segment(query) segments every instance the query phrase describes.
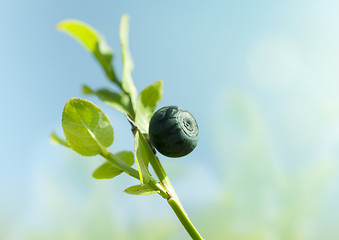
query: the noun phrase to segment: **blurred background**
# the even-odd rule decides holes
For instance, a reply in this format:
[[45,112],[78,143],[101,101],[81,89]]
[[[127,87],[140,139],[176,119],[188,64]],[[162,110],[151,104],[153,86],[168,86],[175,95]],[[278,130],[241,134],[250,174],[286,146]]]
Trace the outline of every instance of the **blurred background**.
[[[164,96],[159,106],[178,105],[189,110],[197,119],[200,130],[200,141],[196,150],[184,158],[172,159],[161,156],[163,164],[192,221],[206,239],[258,240],[339,239],[339,176],[338,172],[339,154],[339,1],[208,1],[128,1],[30,0],[0,0],[0,77],[1,83],[0,194],[0,240],[71,240],[190,239],[169,207],[159,196],[132,196],[121,192],[127,187],[138,183],[124,174],[113,180],[96,180],[91,177],[93,171],[104,159],[82,157],[63,147],[51,144],[49,137],[53,129],[62,137],[61,118],[64,105],[70,97],[84,97],[81,92],[82,83],[94,88],[112,86],[92,56],[80,45],[68,36],[56,30],[56,23],[69,18],[85,21],[103,34],[117,55],[113,63],[121,75],[121,63],[118,31],[121,14],[130,14],[130,47],[135,66],[133,77],[139,91],[159,79],[164,79]],[[109,117],[115,130],[115,141],[109,149],[113,152],[132,149],[133,141],[129,125],[122,114],[106,106],[95,98],[85,97],[99,105]]]

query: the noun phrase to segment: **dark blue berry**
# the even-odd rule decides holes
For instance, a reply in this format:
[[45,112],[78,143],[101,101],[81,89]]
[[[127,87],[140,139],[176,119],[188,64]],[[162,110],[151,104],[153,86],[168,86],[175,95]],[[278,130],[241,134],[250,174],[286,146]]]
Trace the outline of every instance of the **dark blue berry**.
[[149,130],[149,135],[152,145],[162,154],[169,157],[181,157],[186,155],[193,151],[197,144],[199,137],[199,131],[197,123],[194,117],[187,111],[179,107],[175,106],[168,106],[162,108],[155,112],[150,121]]

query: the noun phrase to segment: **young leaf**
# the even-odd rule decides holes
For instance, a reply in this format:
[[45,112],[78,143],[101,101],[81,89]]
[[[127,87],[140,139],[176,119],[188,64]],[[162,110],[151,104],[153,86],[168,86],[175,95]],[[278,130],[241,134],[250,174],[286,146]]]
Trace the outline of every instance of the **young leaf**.
[[135,161],[136,161],[139,172],[139,176],[141,184],[142,185],[148,183],[151,178],[151,177],[148,170],[148,165],[149,161],[148,159],[147,148],[145,148],[145,145],[143,141],[144,138],[141,136],[139,135],[141,134],[138,130],[135,135],[135,145],[134,149]]
[[131,72],[132,74],[133,68],[133,63],[130,52],[129,47],[129,23],[128,25],[129,18],[126,14],[122,16],[120,24],[120,38],[122,57],[123,64],[122,77],[122,87],[126,93],[130,94],[134,106],[136,98],[137,94],[137,91],[133,82]]
[[142,134],[141,133],[139,129],[137,129],[137,131],[139,138],[139,149],[141,149],[141,154],[147,162],[146,161],[147,164],[151,163],[152,166],[159,179],[165,186],[167,189],[171,190],[172,196],[175,192],[168,179],[167,176],[159,162],[159,160],[153,152],[144,135]]
[[123,113],[127,113],[128,114],[133,118],[134,118],[134,113],[132,105],[128,96],[124,93],[119,93],[113,92],[107,89],[92,90],[92,89],[85,85],[83,87],[83,93],[86,94],[93,94],[95,95],[101,100],[108,105],[114,108],[115,108]]
[[94,28],[83,22],[76,20],[69,19],[71,20],[65,20],[59,23],[57,26],[58,29],[68,34],[76,39],[89,51],[94,55],[103,68],[107,76],[114,82],[120,85],[120,83],[117,79],[112,66],[111,63],[113,57],[113,53],[111,49],[102,35],[97,32]]
[[101,109],[89,101],[77,98],[71,98],[66,104],[63,111],[62,120],[62,125],[66,139],[72,149],[81,155],[86,156],[94,156],[107,150],[105,148],[109,147],[113,142],[113,129],[107,116],[103,113]]
[[132,186],[124,190],[125,193],[136,195],[149,195],[154,194],[158,192],[160,192],[159,191],[152,188],[151,186],[147,185],[134,185],[136,186]]
[[[112,163],[107,161],[100,166],[94,171],[92,176],[97,179],[111,179],[117,176],[123,172],[123,171],[118,168],[113,164]],[[134,157],[132,152],[123,151],[116,154],[115,153],[116,157],[117,157],[126,163],[130,166],[132,166],[134,162]]]
[[145,88],[139,95],[137,101],[135,122],[139,129],[144,133],[148,133],[148,128],[150,120],[156,108],[158,102],[161,100],[163,92],[163,82],[160,80]]
[[67,142],[67,141],[61,138],[53,131],[51,134],[51,136],[50,136],[52,141],[53,141],[66,147],[70,147],[70,146]]

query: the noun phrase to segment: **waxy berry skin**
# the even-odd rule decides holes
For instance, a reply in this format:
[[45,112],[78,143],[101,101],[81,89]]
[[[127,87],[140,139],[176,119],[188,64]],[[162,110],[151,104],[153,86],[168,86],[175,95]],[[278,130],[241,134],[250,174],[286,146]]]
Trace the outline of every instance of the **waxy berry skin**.
[[193,151],[197,144],[199,137],[199,131],[197,123],[194,117],[187,111],[179,107],[175,106],[168,106],[162,108],[155,112],[150,121],[149,130],[149,135],[152,145],[162,154],[168,157],[181,157],[186,155]]

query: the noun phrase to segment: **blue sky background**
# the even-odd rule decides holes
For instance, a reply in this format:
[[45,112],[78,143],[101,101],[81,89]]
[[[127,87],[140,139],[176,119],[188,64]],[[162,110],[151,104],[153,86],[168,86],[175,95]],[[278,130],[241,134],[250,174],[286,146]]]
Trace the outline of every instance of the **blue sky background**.
[[[224,217],[232,209],[255,209],[257,203],[242,203],[248,193],[245,189],[256,189],[254,180],[264,183],[278,181],[277,185],[270,185],[268,193],[275,192],[277,210],[287,206],[285,200],[300,193],[296,199],[302,203],[289,208],[291,213],[307,204],[301,215],[289,217],[308,230],[296,229],[298,237],[280,234],[276,227],[267,227],[257,239],[269,239],[270,234],[286,239],[337,239],[339,233],[335,226],[339,216],[339,210],[335,203],[339,199],[337,166],[339,159],[339,94],[339,26],[339,1],[173,1],[169,2],[149,1],[47,1],[0,0],[0,35],[1,125],[0,212],[0,239],[55,239],[87,239],[80,234],[85,231],[87,224],[75,224],[81,220],[103,218],[100,213],[107,213],[107,218],[112,220],[115,231],[107,233],[110,224],[93,227],[93,236],[106,232],[100,237],[114,236],[118,239],[133,239],[132,235],[125,234],[124,229],[137,229],[144,220],[167,222],[169,239],[187,239],[167,205],[155,196],[137,198],[122,193],[122,189],[136,183],[124,175],[114,181],[96,181],[89,175],[103,160],[81,157],[49,142],[49,135],[54,129],[62,136],[61,117],[64,104],[70,97],[82,97],[81,85],[86,84],[92,87],[112,87],[95,61],[76,41],[55,29],[59,21],[70,18],[82,20],[103,33],[116,55],[114,64],[120,76],[121,66],[118,32],[120,18],[123,13],[130,14],[130,47],[135,66],[133,77],[139,91],[159,79],[164,79],[164,96],[160,106],[179,105],[189,110],[197,119],[200,129],[200,141],[196,150],[184,159],[161,158],[187,210],[209,239],[214,239],[211,226],[217,218],[209,207],[227,200],[231,195],[237,204],[218,214],[220,225],[239,220],[242,225],[262,229],[254,223],[262,213],[236,212],[233,219],[228,220]],[[131,150],[133,143],[128,124],[120,113],[105,106],[96,99],[88,96],[108,114],[115,131],[115,140],[111,151]],[[250,227],[243,229],[232,225],[223,236],[252,236]],[[278,226],[285,226],[280,214],[273,214]],[[268,218],[261,218],[264,227],[266,221],[272,222],[270,209]],[[259,204],[263,202],[260,194],[253,190]],[[108,210],[101,206],[113,206]]]

